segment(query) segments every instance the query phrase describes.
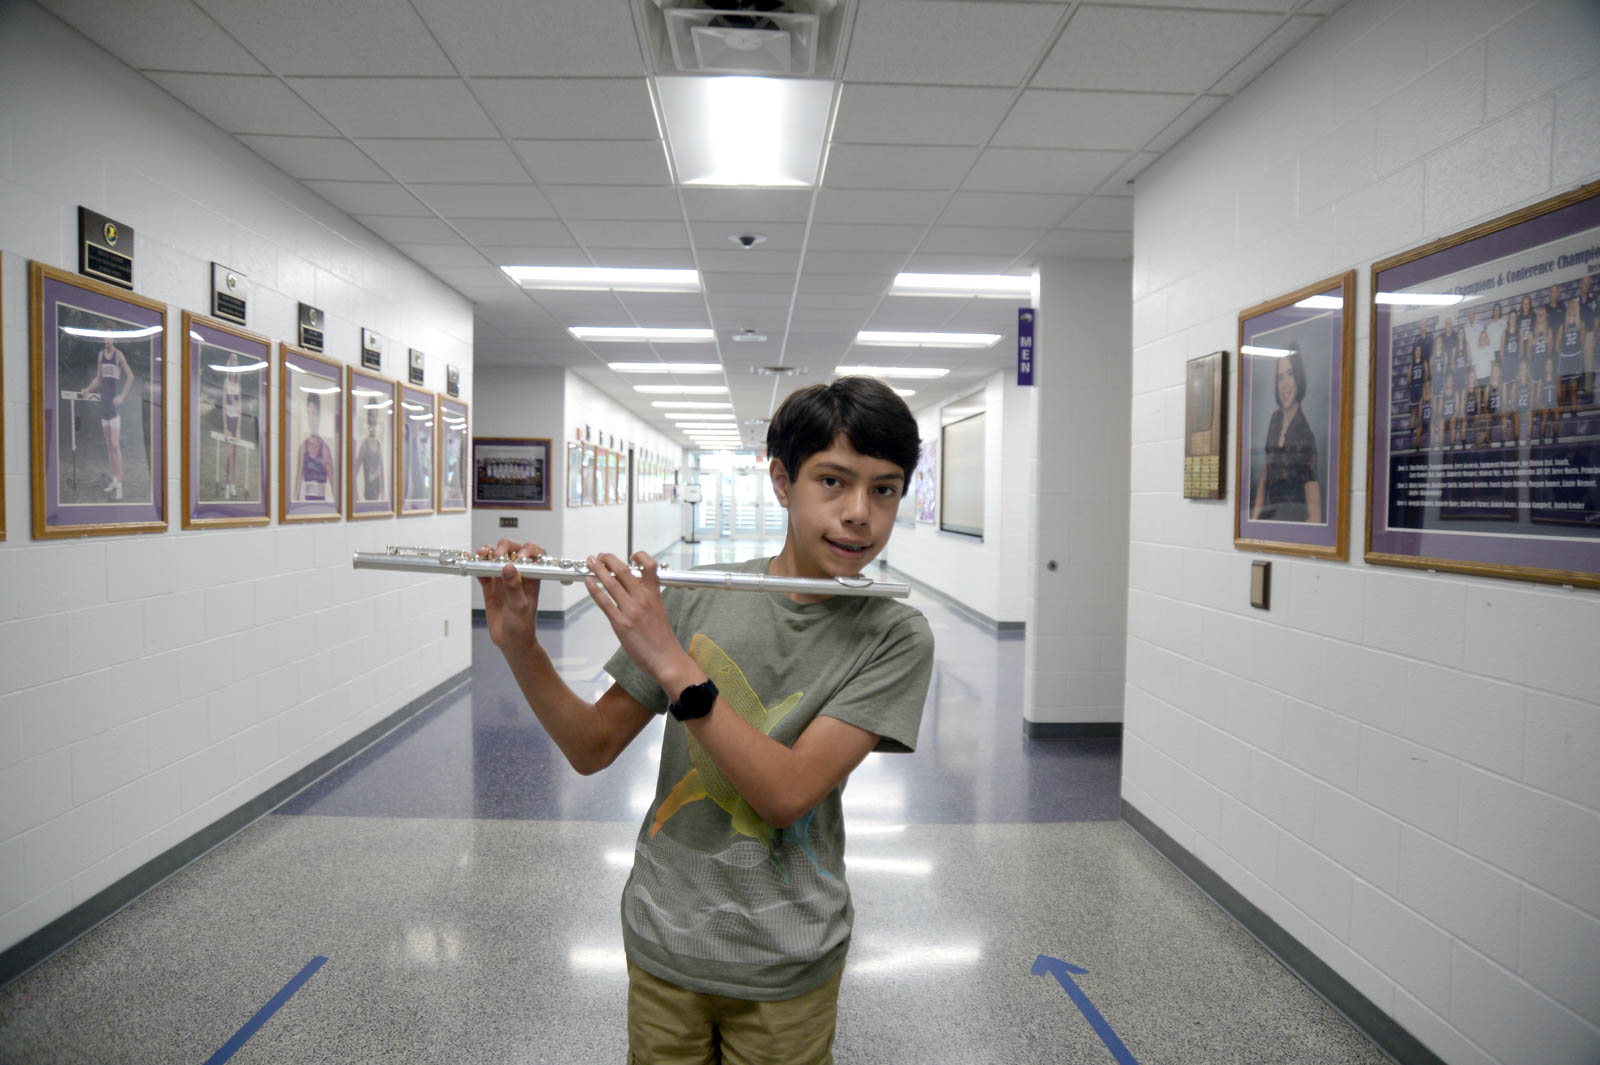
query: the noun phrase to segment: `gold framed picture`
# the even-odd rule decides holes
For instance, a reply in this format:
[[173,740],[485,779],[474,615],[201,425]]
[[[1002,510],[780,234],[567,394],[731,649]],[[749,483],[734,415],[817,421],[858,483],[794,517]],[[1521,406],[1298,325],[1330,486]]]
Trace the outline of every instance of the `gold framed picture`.
[[280,343],[280,438],[281,442],[279,508],[280,521],[288,523],[340,520],[341,516],[345,415],[343,397],[344,368],[341,363]]

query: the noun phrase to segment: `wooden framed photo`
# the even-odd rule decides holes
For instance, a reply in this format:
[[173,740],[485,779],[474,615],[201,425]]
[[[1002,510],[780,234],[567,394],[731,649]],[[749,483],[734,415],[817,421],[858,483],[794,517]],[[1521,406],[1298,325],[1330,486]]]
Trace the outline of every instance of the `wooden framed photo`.
[[182,317],[184,345],[184,407],[182,431],[184,528],[261,526],[270,522],[270,506],[266,491],[270,478],[270,341],[235,325],[185,311]]
[[1372,292],[1366,559],[1371,562],[1600,588],[1600,276],[1600,185],[1599,181],[1374,264]]
[[33,534],[36,539],[166,531],[166,306],[107,284],[32,262],[29,275],[30,313]]
[[574,442],[567,445],[567,506],[572,507],[582,506],[584,502],[583,491],[583,455],[584,449],[582,444]]
[[458,513],[467,510],[468,443],[469,439],[468,403],[440,396],[438,400],[438,429],[439,513]]
[[583,500],[585,505],[596,505],[600,502],[597,492],[597,466],[599,457],[597,447],[593,444],[585,444],[583,450]]
[[435,395],[430,392],[401,383],[399,391],[397,480],[399,485],[399,512],[402,517],[432,514],[435,508],[434,464],[435,456],[434,434],[436,422]]
[[342,514],[344,464],[340,461],[345,449],[344,367],[341,363],[280,343],[280,435],[282,451],[280,465],[280,521],[290,522],[338,520]]
[[1226,352],[1218,351],[1188,360],[1186,367],[1186,418],[1184,464],[1184,498],[1220,499],[1225,497],[1224,442],[1226,419]]
[[1239,361],[1237,390],[1235,544],[1238,548],[1343,560],[1348,558],[1348,528],[1350,437],[1353,404],[1354,270],[1245,310],[1239,317]]
[[396,456],[395,435],[398,383],[354,366],[346,368],[346,424],[349,428],[345,470],[346,514],[350,520],[391,517],[396,513],[395,472]]
[[532,438],[476,437],[472,439],[473,508],[503,509],[551,509],[551,438]]

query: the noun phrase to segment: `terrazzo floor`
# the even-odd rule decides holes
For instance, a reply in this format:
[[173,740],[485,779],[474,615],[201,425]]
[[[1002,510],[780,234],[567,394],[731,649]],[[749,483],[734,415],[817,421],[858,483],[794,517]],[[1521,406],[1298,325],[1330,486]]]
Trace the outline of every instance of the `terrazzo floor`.
[[[471,687],[428,709],[0,992],[0,1064],[77,1063],[619,1063],[626,1059],[624,971],[618,905],[639,821],[652,797],[660,734],[649,729],[609,771],[579,778],[542,735],[481,626],[476,627]],[[847,1063],[1379,1064],[1388,1060],[1116,817],[1119,752],[1116,742],[1026,741],[1020,724],[1021,641],[992,635],[934,601],[914,595],[935,630],[939,658],[915,756],[870,756],[846,788],[850,877],[857,909],[856,932],[843,984],[835,1060]],[[598,611],[589,610],[544,637],[576,689],[605,687],[600,667],[615,645]],[[666,559],[680,566],[776,550],[724,541],[676,548]],[[240,1030],[316,958],[327,958],[246,1040]],[[1087,1013],[1053,974],[1034,974],[1041,954],[1087,971],[1063,978],[1081,992]],[[1104,1018],[1109,1041],[1088,1022],[1089,1012]]]

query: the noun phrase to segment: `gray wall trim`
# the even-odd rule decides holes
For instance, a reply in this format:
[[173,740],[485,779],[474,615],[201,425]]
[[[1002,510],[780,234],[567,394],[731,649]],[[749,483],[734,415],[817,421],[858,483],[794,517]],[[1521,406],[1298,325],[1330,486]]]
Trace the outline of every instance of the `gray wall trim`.
[[1301,980],[1376,1044],[1380,1050],[1402,1065],[1445,1065],[1444,1061],[1272,919],[1124,798],[1121,805],[1123,819]]
[[887,563],[880,563],[881,567],[896,579],[909,584],[920,593],[937,600],[965,618],[990,632],[1003,637],[1023,637],[1025,630],[1025,621],[998,621],[972,608],[946,593],[899,570]]
[[1037,722],[1024,720],[1024,734],[1031,739],[1121,739],[1124,725],[1120,722]]
[[462,670],[274,786],[144,864],[0,954],[0,985],[10,982],[75,940],[199,857],[214,848],[443,697],[470,682],[471,668]]

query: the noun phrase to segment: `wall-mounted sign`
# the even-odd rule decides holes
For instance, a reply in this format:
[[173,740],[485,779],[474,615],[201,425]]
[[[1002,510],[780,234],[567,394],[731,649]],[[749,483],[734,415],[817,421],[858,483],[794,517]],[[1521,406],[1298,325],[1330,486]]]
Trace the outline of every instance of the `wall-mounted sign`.
[[381,341],[378,334],[373,330],[362,328],[361,333],[361,365],[365,369],[381,373],[382,365]]
[[299,345],[302,349],[315,353],[322,353],[324,349],[324,337],[325,321],[323,311],[305,303],[298,303],[298,329]]
[[446,369],[447,379],[447,394],[452,397],[458,397],[460,394],[460,371],[458,367],[453,365],[447,365]]
[[211,312],[213,316],[242,326],[247,325],[248,281],[245,276],[218,263],[212,262],[212,289]]
[[409,349],[409,380],[411,384],[421,386],[424,382],[424,373],[425,355],[420,349]]
[[129,290],[133,289],[133,268],[134,232],[132,228],[80,205],[79,210],[79,272],[83,275],[107,282]]
[[1034,331],[1036,312],[1032,307],[1023,307],[1018,309],[1017,352],[1017,382],[1019,386],[1034,386]]

